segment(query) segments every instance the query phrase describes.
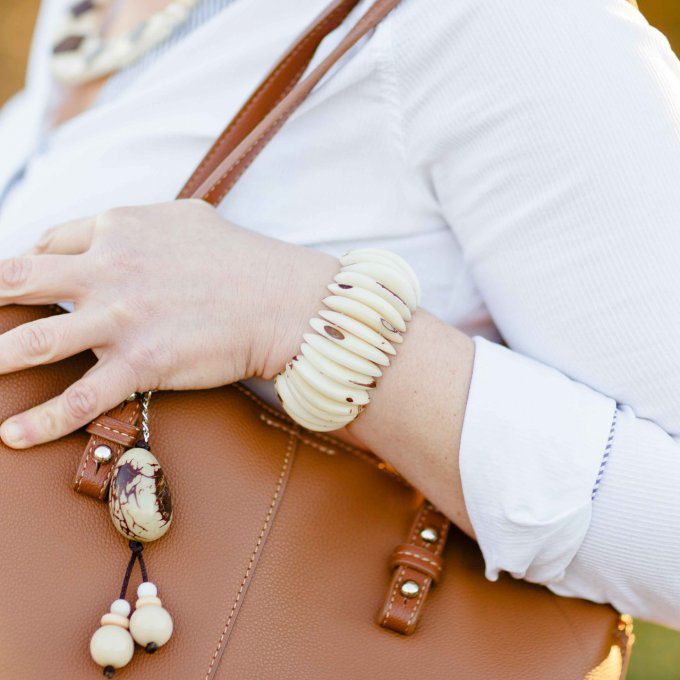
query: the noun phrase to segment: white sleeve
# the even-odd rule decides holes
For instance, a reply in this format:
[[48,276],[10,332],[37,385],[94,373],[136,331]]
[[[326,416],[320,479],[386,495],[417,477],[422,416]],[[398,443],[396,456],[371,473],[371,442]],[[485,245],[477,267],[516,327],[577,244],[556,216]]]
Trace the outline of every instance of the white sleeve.
[[667,42],[624,0],[522,0],[461,0],[454,3],[410,2],[403,6],[392,38],[408,158],[428,174],[432,192],[461,246],[471,275],[509,349],[479,339],[461,446],[460,463],[466,504],[491,578],[501,570],[548,585],[557,593],[609,602],[626,612],[680,628],[680,157],[680,67]]

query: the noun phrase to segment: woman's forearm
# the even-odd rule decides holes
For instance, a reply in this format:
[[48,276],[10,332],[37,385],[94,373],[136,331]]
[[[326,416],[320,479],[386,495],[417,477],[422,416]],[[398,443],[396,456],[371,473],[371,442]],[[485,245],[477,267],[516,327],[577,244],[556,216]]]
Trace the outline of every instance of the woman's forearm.
[[348,428],[349,434],[392,466],[468,534],[473,534],[464,502],[458,463],[458,453],[474,355],[474,345],[469,337],[442,322],[424,310],[419,310],[415,315],[392,363],[381,379],[368,407]]
[[[407,327],[403,343],[396,346],[397,353],[371,393],[370,403],[348,428],[331,433],[349,442],[371,451],[395,468],[411,484],[417,488],[464,531],[472,536],[472,530],[464,503],[458,463],[458,452],[474,355],[474,344],[469,337],[423,310],[418,310]],[[326,285],[331,282],[339,267],[338,261],[326,254],[305,250],[300,252],[300,266],[295,266],[296,259],[291,260],[285,277],[293,294],[280,322],[282,331],[269,351],[263,369],[255,372],[269,379],[273,378],[299,350],[304,333],[310,332],[309,320],[323,307],[321,301],[328,293]]]

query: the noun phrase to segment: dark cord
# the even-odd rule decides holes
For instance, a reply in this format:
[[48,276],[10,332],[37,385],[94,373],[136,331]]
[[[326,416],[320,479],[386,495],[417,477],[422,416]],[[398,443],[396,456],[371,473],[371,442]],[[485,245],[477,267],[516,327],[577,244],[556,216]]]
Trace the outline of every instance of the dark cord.
[[134,568],[135,561],[139,561],[143,581],[148,582],[148,576],[145,563],[142,555],[143,545],[141,542],[131,540],[129,543],[131,554],[126,570],[120,593],[120,599],[126,599],[126,595],[133,568]]

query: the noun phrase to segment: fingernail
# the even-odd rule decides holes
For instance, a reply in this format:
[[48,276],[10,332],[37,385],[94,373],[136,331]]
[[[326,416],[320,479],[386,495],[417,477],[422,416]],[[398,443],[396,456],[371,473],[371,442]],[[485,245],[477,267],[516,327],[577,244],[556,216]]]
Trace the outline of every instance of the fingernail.
[[24,436],[24,431],[22,427],[18,422],[9,420],[3,423],[0,433],[4,442],[10,446],[16,446],[22,443]]

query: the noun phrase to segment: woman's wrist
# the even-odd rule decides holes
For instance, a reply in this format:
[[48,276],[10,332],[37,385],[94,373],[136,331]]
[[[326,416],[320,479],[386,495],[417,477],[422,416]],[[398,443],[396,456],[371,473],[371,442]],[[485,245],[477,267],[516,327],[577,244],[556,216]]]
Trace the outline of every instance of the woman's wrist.
[[[275,274],[266,277],[262,298],[271,302],[268,313],[256,312],[261,319],[254,331],[252,365],[252,374],[270,381],[285,368],[286,364],[299,350],[304,335],[309,329],[309,320],[315,316],[328,292],[326,287],[333,279],[339,268],[337,259],[327,254],[304,247],[281,244],[285,248],[274,255],[269,269]],[[277,295],[271,295],[273,289]]]
[[351,251],[340,258],[335,275],[326,279],[328,289],[310,319],[307,331],[297,343],[297,349],[285,358],[285,371],[282,367],[275,379],[276,390],[283,407],[290,417],[308,429],[320,431],[336,431],[348,425],[369,403],[384,369],[389,367],[404,339],[404,333],[419,303],[420,287],[416,274],[402,258],[386,250],[366,248]]
[[385,372],[372,397],[370,408],[365,409],[340,435],[343,440],[372,452],[391,466],[417,488],[464,531],[472,536],[472,530],[464,502],[458,463],[458,454],[474,358],[474,343],[470,337],[423,310],[418,310],[411,321],[404,341],[394,362]]

